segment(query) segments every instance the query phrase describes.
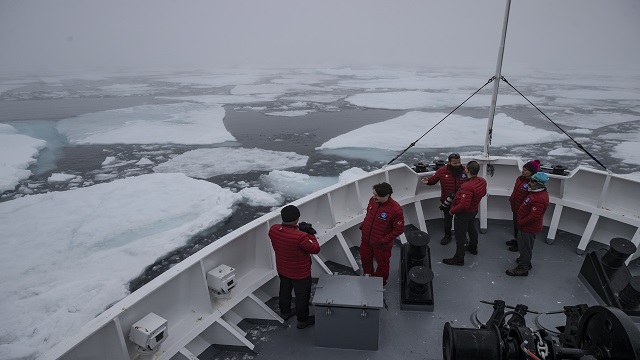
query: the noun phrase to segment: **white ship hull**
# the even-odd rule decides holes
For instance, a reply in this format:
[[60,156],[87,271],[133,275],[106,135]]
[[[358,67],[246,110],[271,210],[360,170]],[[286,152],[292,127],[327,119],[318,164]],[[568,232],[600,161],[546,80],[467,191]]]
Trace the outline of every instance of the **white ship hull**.
[[[279,211],[274,211],[259,218],[226,235],[167,271],[111,307],[88,324],[75,336],[59,343],[40,359],[87,359],[126,360],[140,358],[140,354],[129,338],[131,326],[151,312],[167,320],[168,336],[151,359],[194,359],[213,344],[237,346],[252,350],[255,346],[237,324],[244,318],[284,321],[265,302],[278,295],[278,284],[274,253],[267,234],[270,225],[281,222]],[[393,185],[393,198],[402,205],[406,224],[412,224],[423,231],[430,232],[425,221],[440,218],[439,203],[440,187],[420,184],[420,178],[431,173],[418,174],[402,163],[373,172],[353,182],[335,185],[293,202],[299,207],[304,221],[311,222],[318,233],[322,252],[313,256],[312,277],[331,272],[325,262],[332,261],[358,270],[359,265],[349,249],[360,244],[359,225],[364,217],[364,209],[370,197],[372,185],[385,181]],[[548,185],[551,203],[544,220],[547,243],[552,245],[559,231],[565,231],[580,236],[580,241],[575,244],[577,254],[583,253],[591,241],[607,244],[614,237],[630,239],[637,247],[640,243],[640,207],[638,203],[639,181],[606,172],[581,167],[564,176],[550,174]],[[492,157],[489,162],[494,168],[493,176],[487,173],[487,159],[475,158],[482,166],[480,175],[488,180],[488,196],[484,198],[478,215],[482,232],[491,232],[488,219],[511,220],[512,216],[508,200],[515,179],[520,173],[523,162],[518,158]],[[223,264],[235,268],[236,284],[227,297],[219,297],[208,288],[206,273]]]

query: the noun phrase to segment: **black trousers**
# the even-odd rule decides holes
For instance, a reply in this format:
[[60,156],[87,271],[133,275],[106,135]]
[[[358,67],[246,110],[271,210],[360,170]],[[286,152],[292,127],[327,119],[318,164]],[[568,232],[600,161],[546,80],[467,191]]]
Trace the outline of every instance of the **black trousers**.
[[452,236],[452,233],[453,217],[454,216],[449,213],[449,208],[447,208],[443,213],[444,231],[444,235],[450,237]]
[[469,236],[469,248],[477,250],[478,244],[478,232],[475,223],[475,218],[477,214],[477,211],[473,212],[465,212],[456,214],[454,219],[455,223],[454,227],[456,240],[456,252],[453,258],[464,259],[465,253],[465,245],[467,238],[467,233]]
[[279,273],[280,282],[279,297],[279,305],[281,313],[285,314],[291,312],[292,296],[292,289],[295,294],[296,315],[298,321],[306,321],[309,317],[309,305],[311,290],[312,280],[311,276],[303,279],[291,279]]
[[513,218],[514,235],[514,239],[517,239],[518,234],[517,221],[517,213],[513,213],[512,220]]

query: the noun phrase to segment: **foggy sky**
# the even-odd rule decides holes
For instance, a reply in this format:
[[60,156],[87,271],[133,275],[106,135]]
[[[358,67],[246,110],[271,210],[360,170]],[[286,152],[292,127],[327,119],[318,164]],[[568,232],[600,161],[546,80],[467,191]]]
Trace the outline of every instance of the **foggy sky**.
[[[458,66],[495,67],[506,0],[213,0],[209,1],[125,0],[0,0],[0,72],[66,70],[174,67],[286,67],[377,66],[407,67]],[[555,68],[606,68],[638,70],[640,62],[640,0],[512,0],[504,66]]]

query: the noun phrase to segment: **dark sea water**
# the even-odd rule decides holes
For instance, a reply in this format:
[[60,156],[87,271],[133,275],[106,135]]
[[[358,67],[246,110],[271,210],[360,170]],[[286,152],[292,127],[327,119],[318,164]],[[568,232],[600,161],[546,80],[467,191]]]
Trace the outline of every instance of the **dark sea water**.
[[[178,102],[158,96],[226,94],[230,87],[208,88],[161,83],[143,78],[135,78],[138,82],[151,85],[152,93],[100,95],[99,87],[118,82],[114,80],[68,82],[63,86],[38,83],[2,93],[0,97],[0,122],[12,125],[21,133],[48,140],[48,147],[41,152],[37,163],[30,168],[34,175],[20,184],[16,191],[6,192],[0,196],[0,201],[9,201],[23,194],[26,187],[35,193],[70,190],[75,186],[88,186],[96,183],[154,172],[151,166],[140,166],[135,163],[149,154],[177,155],[204,146],[193,146],[169,144],[143,145],[71,145],[57,132],[55,125],[58,120],[89,113],[142,105]],[[362,159],[352,155],[359,151],[317,151],[316,147],[335,137],[366,125],[399,117],[408,111],[402,110],[365,109],[341,100],[331,103],[331,111],[317,111],[301,117],[267,116],[265,112],[272,111],[287,102],[281,100],[269,104],[261,103],[225,106],[226,115],[224,121],[225,128],[236,138],[236,142],[227,145],[297,153],[309,157],[306,167],[294,171],[314,176],[336,176],[353,166],[368,171],[379,168],[397,156],[398,152],[379,150]],[[230,218],[192,239],[188,244],[150,265],[145,273],[130,283],[130,290],[135,290],[178,262],[219,238],[250,221],[270,211],[271,208],[239,204]],[[580,165],[600,166],[586,156],[548,156],[549,149],[575,146],[569,138],[562,142],[517,146],[490,148],[490,155],[519,156],[525,159],[537,158],[547,165],[561,164],[570,169]],[[640,166],[625,163],[611,154],[618,141],[600,141],[591,149],[592,154],[612,171],[618,173],[640,172]],[[482,152],[480,147],[458,148],[452,138],[452,147],[444,149],[410,150],[396,161],[405,163],[428,162],[445,158],[449,152]],[[257,186],[260,176],[269,172],[247,169],[248,173],[216,176],[207,180],[224,187],[235,187],[239,180]],[[535,126],[546,129],[556,129],[554,125],[541,118],[536,110],[527,106],[511,106],[500,110],[515,119],[530,119],[537,122]],[[587,136],[595,138],[603,133],[640,133],[640,113],[637,121],[613,125],[597,129]],[[61,172],[78,175],[87,180],[79,185],[64,183],[48,184],[47,179],[51,174]],[[605,111],[638,114],[618,103],[597,102],[584,111]],[[461,108],[457,113],[481,118],[488,116],[488,108]],[[108,155],[128,164],[112,169],[105,169],[101,164]],[[340,94],[349,95],[363,90],[339,89]],[[452,108],[423,109],[447,114]],[[415,129],[416,140],[429,129]],[[246,111],[246,107],[266,107],[264,111]],[[288,202],[296,199],[286,198]]]

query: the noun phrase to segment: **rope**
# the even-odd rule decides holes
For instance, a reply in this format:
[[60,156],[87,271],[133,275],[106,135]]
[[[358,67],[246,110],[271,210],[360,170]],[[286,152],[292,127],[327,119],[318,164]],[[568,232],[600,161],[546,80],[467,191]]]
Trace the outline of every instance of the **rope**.
[[575,143],[577,147],[585,153],[598,164],[606,170],[609,171],[603,164],[584,148],[582,144],[579,143],[574,139],[557,124],[552,120],[542,111],[525,96],[510,83],[502,75],[501,80],[506,83],[526,100],[537,110],[548,120],[553,124],[561,131],[571,140]]
[[472,94],[465,100],[437,123],[421,136],[413,142],[399,154],[385,165],[386,167],[392,163],[396,160],[412,147],[425,136],[436,127],[441,123],[448,117],[464,104],[472,97],[480,91],[486,86],[490,83],[495,80],[495,76],[491,77],[486,83]]
[[529,356],[532,359],[537,360],[541,360],[537,356],[528,349],[527,350],[526,345],[529,343],[526,340],[521,343],[521,348],[525,354]]

